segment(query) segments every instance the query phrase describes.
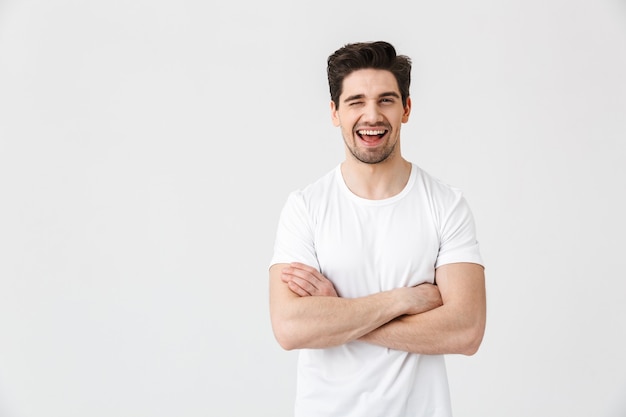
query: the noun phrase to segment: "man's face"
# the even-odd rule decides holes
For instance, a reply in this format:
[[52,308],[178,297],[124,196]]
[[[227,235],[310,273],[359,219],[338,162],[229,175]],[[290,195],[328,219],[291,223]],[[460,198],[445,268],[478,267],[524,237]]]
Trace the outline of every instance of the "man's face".
[[343,80],[342,93],[339,99],[339,108],[331,100],[331,112],[333,124],[341,128],[345,144],[351,155],[359,161],[369,164],[376,164],[399,156],[400,125],[408,121],[411,105],[409,97],[406,104],[403,108],[401,96],[396,79],[390,71],[373,69],[361,69],[351,73]]

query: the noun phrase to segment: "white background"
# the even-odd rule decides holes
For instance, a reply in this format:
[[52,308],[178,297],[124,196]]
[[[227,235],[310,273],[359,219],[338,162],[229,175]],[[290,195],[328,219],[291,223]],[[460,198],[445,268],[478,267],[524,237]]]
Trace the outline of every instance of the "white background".
[[273,339],[268,314],[267,272],[279,211],[288,193],[324,174],[344,158],[340,132],[331,126],[325,68],[327,55],[347,42],[386,39],[414,60],[412,118],[403,129],[404,156],[448,183],[463,189],[474,213],[487,270],[488,326],[481,350],[473,357],[451,356],[447,360],[456,417],[626,416],[626,298],[624,266],[626,214],[626,4],[623,0],[339,1],[88,1],[0,0],[0,417],[289,416],[293,405],[296,352],[283,352]]

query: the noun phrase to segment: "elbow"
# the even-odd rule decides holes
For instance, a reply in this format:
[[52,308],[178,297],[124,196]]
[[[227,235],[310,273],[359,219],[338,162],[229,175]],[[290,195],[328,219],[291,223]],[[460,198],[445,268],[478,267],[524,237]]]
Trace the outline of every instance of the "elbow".
[[482,342],[485,328],[484,324],[479,324],[481,325],[476,325],[469,328],[465,331],[459,346],[459,353],[467,356],[471,356],[477,353]]
[[458,353],[460,353],[467,356],[472,356],[478,352],[482,339],[474,339],[465,343],[460,352]]
[[275,337],[277,341],[281,348],[287,351],[289,351],[297,349],[298,347],[292,340],[286,337],[281,336],[275,333]]
[[273,330],[275,338],[278,343],[283,350],[289,351],[294,350],[300,348],[298,342],[294,336],[294,332],[290,330],[288,325],[283,324],[279,323],[273,323]]
[[273,323],[273,330],[275,338],[278,343],[284,350],[289,351],[298,349],[327,347],[331,346],[325,337],[316,336],[308,332],[294,322],[286,321]]

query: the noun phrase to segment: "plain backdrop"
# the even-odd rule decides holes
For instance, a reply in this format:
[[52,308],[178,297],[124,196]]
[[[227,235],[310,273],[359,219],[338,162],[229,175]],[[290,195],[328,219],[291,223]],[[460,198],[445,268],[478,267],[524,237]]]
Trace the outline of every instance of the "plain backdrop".
[[482,348],[474,357],[450,355],[447,360],[455,417],[626,416],[626,289],[624,267],[626,224],[626,2],[622,0],[337,1],[61,0],[0,0],[0,417],[290,416],[295,392],[295,352],[284,352],[274,340],[269,320],[267,273],[279,212],[289,192],[318,178],[344,159],[340,132],[331,125],[325,69],[327,56],[344,43],[385,39],[413,60],[413,115],[402,131],[403,155],[440,179],[463,190],[474,212],[487,273],[488,325]]

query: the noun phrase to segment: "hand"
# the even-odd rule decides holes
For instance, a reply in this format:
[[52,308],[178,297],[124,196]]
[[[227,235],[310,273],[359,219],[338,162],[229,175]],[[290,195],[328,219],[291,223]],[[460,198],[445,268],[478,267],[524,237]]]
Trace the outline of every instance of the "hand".
[[425,283],[412,287],[405,288],[408,297],[409,309],[406,314],[410,314],[410,315],[422,313],[434,309],[443,305],[441,295],[437,286],[429,283]]
[[281,280],[286,283],[291,291],[300,296],[327,296],[338,297],[337,293],[331,281],[314,268],[304,264],[298,263],[292,263],[282,270]]

